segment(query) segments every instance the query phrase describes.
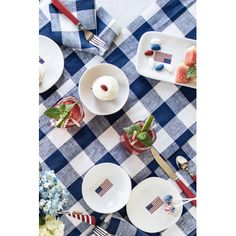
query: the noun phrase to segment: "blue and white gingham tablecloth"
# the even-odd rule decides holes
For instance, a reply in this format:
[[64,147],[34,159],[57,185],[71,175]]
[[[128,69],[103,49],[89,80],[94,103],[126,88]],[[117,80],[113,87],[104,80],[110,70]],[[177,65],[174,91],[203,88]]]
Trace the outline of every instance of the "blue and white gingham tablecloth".
[[[154,160],[149,151],[138,156],[132,155],[122,147],[119,141],[119,137],[122,132],[122,128],[138,120],[144,119],[152,112],[159,124],[155,146],[176,172],[179,177],[194,191],[196,191],[196,185],[188,175],[176,167],[175,158],[179,155],[185,156],[189,160],[191,169],[195,170],[196,154],[187,141],[196,133],[196,90],[189,88],[145,78],[137,73],[134,63],[139,40],[143,33],[150,31],[177,32],[178,36],[196,39],[196,21],[191,12],[196,0],[158,0],[152,4],[121,32],[107,53],[102,57],[83,52],[74,51],[70,48],[62,47],[65,63],[65,68],[62,76],[52,88],[39,96],[39,104],[40,122],[39,139],[40,159],[44,169],[52,169],[68,190],[70,194],[68,209],[75,209],[95,216],[99,223],[103,222],[104,216],[91,210],[82,198],[81,186],[85,173],[96,164],[104,162],[110,162],[120,165],[131,177],[133,187],[145,179],[152,176],[158,176],[172,182]],[[128,101],[120,111],[112,115],[106,116],[95,116],[85,109],[85,118],[80,128],[75,126],[66,130],[52,127],[48,125],[48,118],[42,114],[46,109],[54,104],[64,96],[71,95],[79,98],[78,91],[78,84],[81,76],[86,69],[97,63],[104,62],[114,64],[123,70],[129,79],[130,91]],[[196,209],[189,203],[184,206],[182,215],[176,224],[163,232],[149,235],[176,236],[196,236]],[[62,215],[61,219],[65,224],[65,236],[89,235],[90,225]],[[50,37],[50,23],[41,10],[40,15],[40,34]],[[131,236],[141,234],[136,230],[127,235],[121,231],[123,223],[116,220],[116,229],[117,235]],[[123,218],[127,219],[126,211],[125,207],[117,213]]]

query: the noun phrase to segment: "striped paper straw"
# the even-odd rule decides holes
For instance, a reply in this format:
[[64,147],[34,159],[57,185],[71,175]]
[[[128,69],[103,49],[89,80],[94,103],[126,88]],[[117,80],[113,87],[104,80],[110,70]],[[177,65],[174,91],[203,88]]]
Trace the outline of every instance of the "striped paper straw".
[[64,211],[59,213],[61,214],[75,218],[84,222],[92,225],[96,225],[96,220],[94,216],[81,214],[80,212],[72,211],[73,212]]

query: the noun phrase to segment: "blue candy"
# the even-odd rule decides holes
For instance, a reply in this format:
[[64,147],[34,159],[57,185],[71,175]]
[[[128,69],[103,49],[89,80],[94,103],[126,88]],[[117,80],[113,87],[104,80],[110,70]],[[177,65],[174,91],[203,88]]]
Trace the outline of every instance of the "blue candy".
[[165,196],[164,199],[165,203],[170,204],[171,203],[173,198],[172,195],[169,194]]
[[151,49],[155,51],[156,50],[160,50],[161,48],[162,47],[158,44],[151,44]]
[[155,69],[156,71],[160,71],[163,70],[164,66],[164,64],[160,64],[156,65]]

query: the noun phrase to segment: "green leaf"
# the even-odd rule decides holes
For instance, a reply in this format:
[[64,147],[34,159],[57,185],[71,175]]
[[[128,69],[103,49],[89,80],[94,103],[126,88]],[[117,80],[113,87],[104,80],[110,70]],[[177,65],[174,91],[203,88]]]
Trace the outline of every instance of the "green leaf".
[[[137,137],[144,146],[145,144],[145,147],[149,147],[150,146],[154,143],[153,142],[152,138],[148,132],[144,132],[140,133]],[[143,139],[142,138],[144,137],[144,133],[146,137]],[[141,136],[141,140],[140,138],[140,134],[142,134]]]
[[45,221],[43,217],[39,216],[39,225],[44,225],[45,223]]
[[138,134],[141,130],[140,126],[136,124],[134,124],[128,127],[123,128],[123,130],[128,134],[126,135],[130,136],[135,132],[133,131],[137,131]]
[[48,109],[43,113],[50,118],[57,119],[55,120],[59,119],[61,114],[59,109],[60,108],[52,107]]
[[73,108],[75,105],[76,104],[78,103],[73,103],[75,104],[66,104],[65,107],[65,112],[70,112]]
[[138,134],[137,137],[139,140],[145,140],[147,136],[147,134],[146,136],[147,132],[142,132]]
[[191,67],[190,66],[187,72],[186,77],[187,79],[196,78],[196,67],[194,66]]
[[65,109],[66,109],[66,105],[65,104],[61,104],[59,107],[59,110],[61,114],[64,113]]

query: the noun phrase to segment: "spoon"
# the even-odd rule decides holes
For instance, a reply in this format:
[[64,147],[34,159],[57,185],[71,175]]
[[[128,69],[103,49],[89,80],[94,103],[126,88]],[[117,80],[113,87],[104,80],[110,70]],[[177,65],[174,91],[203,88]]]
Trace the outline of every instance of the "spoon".
[[176,163],[179,168],[185,171],[190,175],[194,182],[195,181],[196,183],[196,175],[194,174],[189,170],[188,163],[187,159],[182,156],[178,156],[176,159]]

